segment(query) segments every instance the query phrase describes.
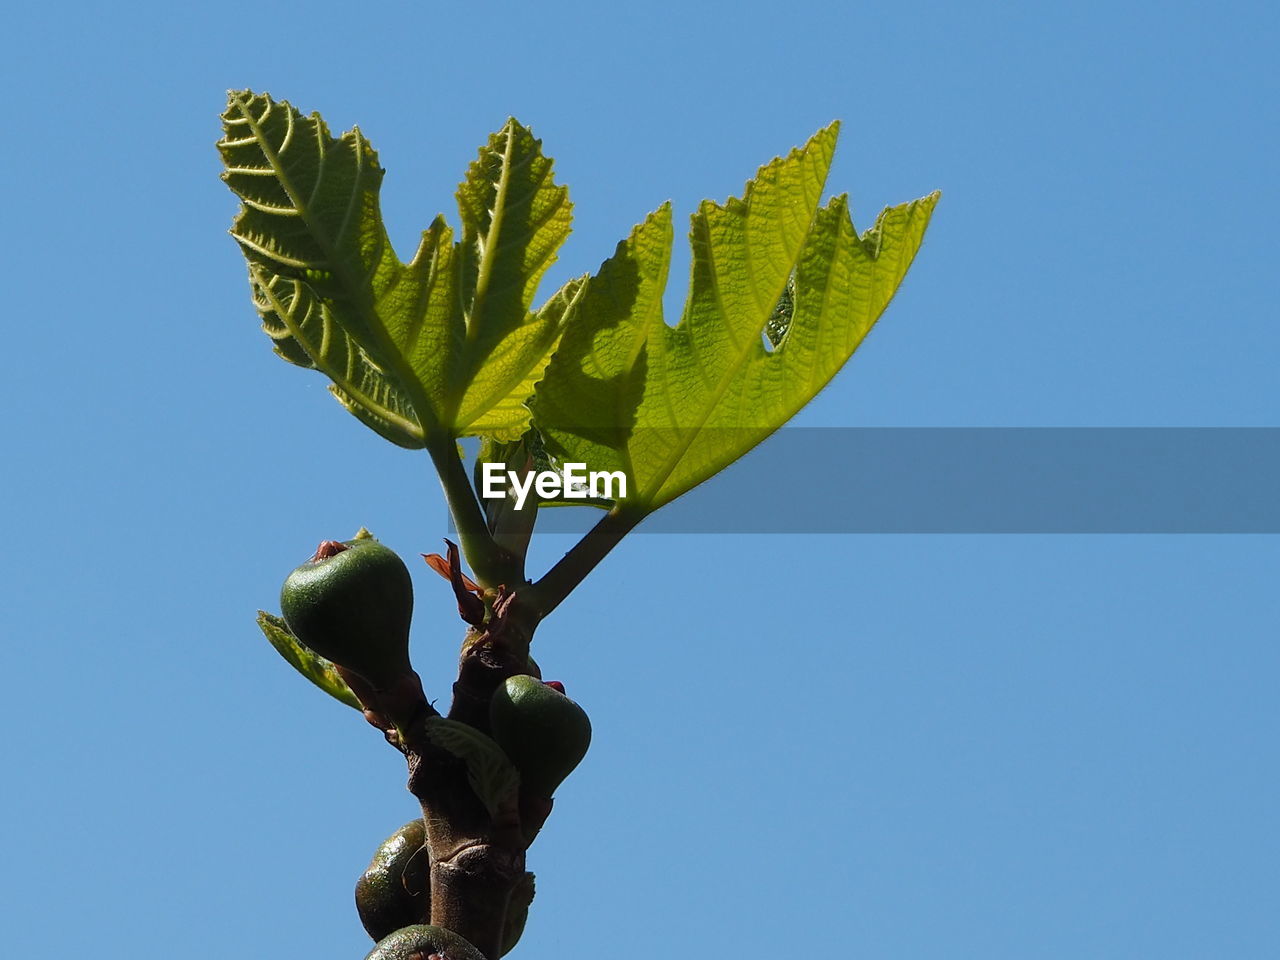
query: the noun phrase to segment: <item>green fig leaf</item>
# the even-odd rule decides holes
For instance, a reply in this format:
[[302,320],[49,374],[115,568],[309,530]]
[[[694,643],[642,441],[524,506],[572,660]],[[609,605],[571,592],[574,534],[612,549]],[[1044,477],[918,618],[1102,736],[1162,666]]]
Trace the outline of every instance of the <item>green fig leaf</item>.
[[433,717],[425,721],[425,733],[429,740],[465,762],[470,786],[492,815],[496,814],[503,805],[516,801],[520,782],[520,774],[500,746],[491,738],[467,724],[441,717]]
[[681,321],[674,329],[664,322],[662,306],[673,237],[670,205],[650,215],[587,282],[570,309],[565,333],[530,406],[549,450],[562,460],[587,463],[589,470],[623,471],[628,493],[622,508],[639,517],[659,508],[731,464],[794,416],[843,366],[890,302],[920,246],[938,194],[884,210],[870,231],[856,233],[843,195],[819,206],[836,139],[835,123],[792,152],[762,167],[742,196],[721,204],[705,200],[692,218],[693,259],[690,288]]
[[223,179],[242,201],[232,232],[248,262],[254,302],[277,353],[291,363],[320,371],[330,379],[335,397],[364,424],[401,447],[421,448],[434,436],[484,435],[515,440],[528,428],[530,413],[524,403],[543,373],[583,281],[572,281],[536,312],[531,306],[538,284],[570,230],[571,208],[565,188],[554,183],[551,163],[530,131],[511,118],[479,152],[457,194],[463,230],[459,241],[441,216],[424,232],[413,260],[402,264],[392,247],[378,207],[383,171],[376,153],[357,128],[334,138],[318,114],[304,116],[287,102],[245,91],[230,93],[219,147],[224,165]]
[[289,630],[283,619],[263,611],[258,611],[257,622],[262,632],[278,653],[305,678],[335,699],[359,711],[363,709],[358,699],[338,673],[333,663],[303,646]]

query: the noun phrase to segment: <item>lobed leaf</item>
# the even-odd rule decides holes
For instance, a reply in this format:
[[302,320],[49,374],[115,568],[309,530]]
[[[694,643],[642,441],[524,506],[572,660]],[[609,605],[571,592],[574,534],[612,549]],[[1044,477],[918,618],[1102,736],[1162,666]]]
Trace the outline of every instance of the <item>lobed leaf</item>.
[[793,417],[842,367],[889,303],[919,247],[938,194],[883,211],[873,228],[860,236],[852,225],[844,196],[818,207],[838,134],[835,123],[792,152],[761,168],[742,195],[721,205],[706,200],[691,219],[692,268],[689,294],[680,323],[673,329],[664,322],[662,304],[670,260],[672,225],[669,204],[648,217],[587,282],[570,312],[566,331],[531,404],[537,425],[552,452],[563,459],[588,463],[592,470],[623,470],[629,482],[625,509],[638,516],[658,509],[733,462]]
[[565,188],[553,183],[551,163],[530,131],[511,118],[480,152],[458,192],[462,239],[439,216],[424,233],[414,258],[406,265],[396,256],[382,222],[378,198],[383,172],[375,152],[357,129],[334,138],[319,115],[304,116],[286,102],[246,91],[230,93],[219,147],[225,167],[223,178],[242,201],[232,232],[249,263],[254,300],[277,353],[290,362],[325,373],[338,400],[368,426],[403,447],[423,447],[431,436],[491,435],[515,439],[527,429],[531,415],[524,405],[547,363],[580,282],[572,282],[540,310],[530,309],[537,286],[569,231],[571,209]]

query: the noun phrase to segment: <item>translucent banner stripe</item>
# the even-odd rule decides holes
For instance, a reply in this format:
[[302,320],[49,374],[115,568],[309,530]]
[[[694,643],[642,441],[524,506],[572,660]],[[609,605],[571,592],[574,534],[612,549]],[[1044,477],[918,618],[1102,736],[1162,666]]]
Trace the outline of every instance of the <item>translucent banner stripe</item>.
[[[737,464],[645,520],[638,533],[1280,533],[1280,428],[1220,428],[791,428],[780,431]],[[537,530],[549,532],[585,532],[601,513],[587,507],[542,509]]]

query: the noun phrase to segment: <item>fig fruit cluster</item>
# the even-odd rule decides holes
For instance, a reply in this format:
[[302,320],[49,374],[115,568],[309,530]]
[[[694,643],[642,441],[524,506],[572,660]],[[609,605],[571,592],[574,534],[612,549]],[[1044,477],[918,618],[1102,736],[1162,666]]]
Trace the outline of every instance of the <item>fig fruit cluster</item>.
[[[395,553],[362,531],[354,540],[322,542],[313,557],[290,573],[280,591],[283,620],[300,643],[350,674],[358,675],[376,691],[388,691],[413,672],[408,651],[414,597],[409,570]],[[435,954],[453,960],[485,960],[476,948],[454,932],[422,922],[431,917],[430,860],[423,821],[417,818],[401,827],[381,844],[355,886],[355,899],[361,922],[376,945],[365,960],[415,960]],[[543,682],[531,657],[525,674],[508,677],[495,690],[489,704],[490,735],[520,773],[521,794],[545,802],[546,812],[556,789],[584,758],[591,740],[591,724],[584,710],[566,695],[560,682]],[[523,930],[534,891],[534,875],[525,872],[512,888],[502,940],[503,955],[515,946]],[[530,843],[541,821],[525,833]]]

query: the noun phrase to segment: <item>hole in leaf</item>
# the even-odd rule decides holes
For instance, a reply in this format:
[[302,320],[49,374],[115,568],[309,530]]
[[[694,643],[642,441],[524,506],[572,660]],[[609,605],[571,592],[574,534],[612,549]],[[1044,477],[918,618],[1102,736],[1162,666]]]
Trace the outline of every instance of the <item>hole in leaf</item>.
[[768,352],[772,352],[781,345],[791,324],[794,313],[795,279],[793,274],[788,280],[777,304],[766,322],[762,335],[764,348]]

